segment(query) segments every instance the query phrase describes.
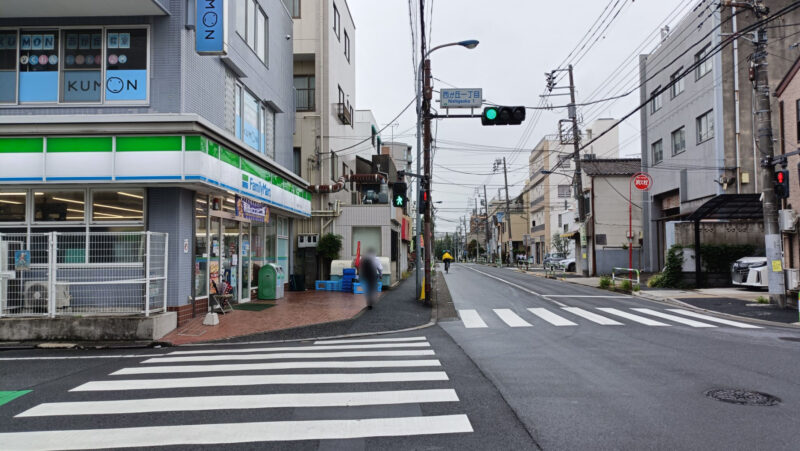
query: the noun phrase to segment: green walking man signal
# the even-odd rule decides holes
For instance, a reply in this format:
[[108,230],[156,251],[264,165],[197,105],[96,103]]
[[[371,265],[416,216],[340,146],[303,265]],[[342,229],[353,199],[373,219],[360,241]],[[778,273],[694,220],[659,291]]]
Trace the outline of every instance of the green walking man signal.
[[394,199],[393,203],[395,207],[405,207],[407,199],[407,186],[405,182],[397,182],[393,184],[393,193]]

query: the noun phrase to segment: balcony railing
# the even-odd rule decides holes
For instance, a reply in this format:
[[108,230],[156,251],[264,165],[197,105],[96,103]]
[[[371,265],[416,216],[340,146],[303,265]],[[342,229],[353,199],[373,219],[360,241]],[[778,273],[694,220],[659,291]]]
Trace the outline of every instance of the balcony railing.
[[309,89],[296,89],[296,111],[315,111],[315,91],[314,87]]
[[343,103],[337,103],[337,113],[339,118],[344,125],[348,125],[352,124],[352,117],[351,112],[347,105]]
[[535,226],[531,228],[531,233],[535,233],[537,232],[544,231],[546,225],[544,224],[540,224],[542,225]]

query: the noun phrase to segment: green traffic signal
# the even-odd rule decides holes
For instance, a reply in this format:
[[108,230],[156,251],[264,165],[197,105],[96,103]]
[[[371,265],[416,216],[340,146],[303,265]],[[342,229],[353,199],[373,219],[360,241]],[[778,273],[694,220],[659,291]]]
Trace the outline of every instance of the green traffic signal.
[[498,112],[496,108],[487,108],[485,111],[485,117],[490,120],[494,120],[497,118]]
[[395,198],[395,206],[398,207],[403,207],[405,202],[403,201],[405,200],[403,196],[399,195],[398,194]]

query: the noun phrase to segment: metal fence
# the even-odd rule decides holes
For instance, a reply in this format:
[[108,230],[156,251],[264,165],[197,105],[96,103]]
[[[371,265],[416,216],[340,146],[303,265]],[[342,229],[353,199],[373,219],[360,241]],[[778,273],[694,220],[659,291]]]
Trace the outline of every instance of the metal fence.
[[149,232],[107,232],[71,233],[52,232],[48,233],[0,234],[0,316],[46,316],[90,314],[148,314],[166,310],[168,241],[168,234]]

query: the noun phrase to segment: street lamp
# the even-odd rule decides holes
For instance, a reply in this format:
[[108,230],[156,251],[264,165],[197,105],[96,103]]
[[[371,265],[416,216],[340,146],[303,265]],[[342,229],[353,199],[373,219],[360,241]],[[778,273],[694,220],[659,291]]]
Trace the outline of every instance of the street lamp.
[[[421,165],[422,155],[422,109],[421,105],[422,89],[422,79],[423,67],[430,54],[439,49],[452,46],[460,46],[469,49],[473,49],[478,46],[479,40],[464,40],[440,45],[432,48],[424,54],[418,67],[416,83],[416,100],[417,122],[416,126],[417,142],[417,162],[416,173],[421,176],[417,178],[417,196],[419,197],[422,185],[422,169]],[[416,217],[417,233],[415,245],[416,253],[416,268],[415,272],[416,284],[416,295],[418,300],[421,293],[421,272],[423,259],[421,257],[421,237],[423,232],[422,217],[417,208]],[[426,246],[431,246],[431,243],[427,243]]]

